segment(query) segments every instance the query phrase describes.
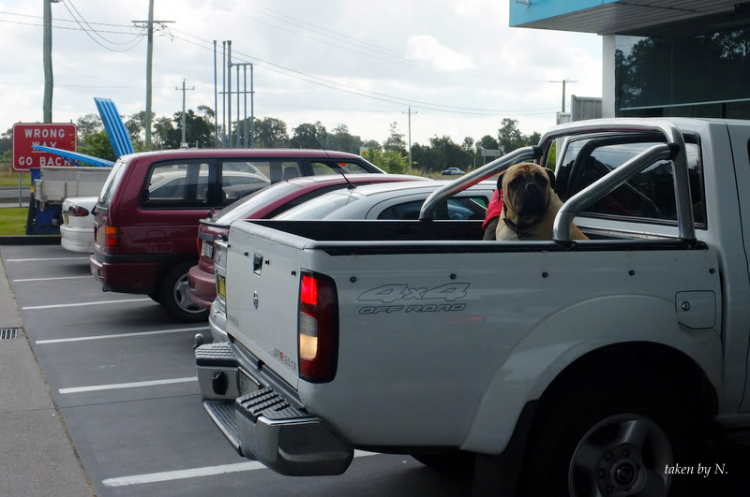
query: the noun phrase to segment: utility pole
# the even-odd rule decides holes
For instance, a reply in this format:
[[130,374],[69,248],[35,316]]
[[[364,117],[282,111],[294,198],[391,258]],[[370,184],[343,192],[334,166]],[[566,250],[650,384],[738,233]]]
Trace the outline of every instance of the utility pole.
[[214,148],[218,148],[218,99],[217,76],[217,40],[213,40],[214,54],[214,95],[215,99],[214,110],[215,134],[215,141]]
[[562,113],[565,113],[566,101],[566,83],[574,83],[578,81],[573,81],[568,79],[564,79],[560,81],[548,81],[551,83],[562,83]]
[[145,130],[145,145],[147,149],[151,148],[152,107],[152,76],[153,54],[153,43],[154,23],[158,24],[162,28],[164,28],[164,24],[174,22],[170,21],[154,20],[154,0],[149,0],[148,21],[130,21],[137,27],[141,28],[145,27],[147,31],[147,54],[146,87],[146,107],[144,124]]
[[408,156],[409,164],[408,168],[412,168],[412,158],[411,135],[411,115],[419,112],[412,112],[410,105],[407,112],[402,112],[402,114],[408,114]]
[[52,60],[52,21],[51,4],[59,2],[61,0],[44,0],[43,11],[43,62],[45,82],[44,88],[43,107],[43,121],[50,124],[52,121],[53,79]]
[[227,62],[227,96],[226,96],[228,104],[227,107],[228,112],[227,116],[228,120],[228,127],[229,147],[232,148],[232,132],[231,109],[231,81],[232,77],[231,70],[232,65],[231,58],[231,47],[232,41],[228,39],[227,44],[228,49]]
[[175,90],[181,90],[183,94],[183,100],[182,98],[183,103],[182,108],[182,134],[181,147],[185,147],[187,145],[186,140],[186,90],[195,90],[195,88],[186,88],[185,83],[185,79],[183,79],[182,88],[176,87]]

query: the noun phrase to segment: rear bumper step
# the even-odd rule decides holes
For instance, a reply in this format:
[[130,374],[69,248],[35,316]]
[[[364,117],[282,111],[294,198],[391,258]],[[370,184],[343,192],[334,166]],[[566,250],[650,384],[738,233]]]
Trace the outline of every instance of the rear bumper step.
[[344,473],[353,459],[353,447],[345,440],[330,429],[322,420],[295,407],[282,393],[263,383],[262,379],[252,378],[260,385],[255,390],[240,396],[241,369],[253,372],[252,365],[241,364],[230,343],[214,343],[201,346],[196,349],[196,362],[204,407],[211,418],[235,449],[243,456],[256,459],[275,471],[284,475],[303,476],[334,475]]

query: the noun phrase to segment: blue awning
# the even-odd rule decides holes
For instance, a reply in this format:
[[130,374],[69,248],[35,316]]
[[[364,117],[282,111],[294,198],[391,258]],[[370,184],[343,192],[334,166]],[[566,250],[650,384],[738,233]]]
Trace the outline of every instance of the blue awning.
[[650,29],[670,24],[693,21],[703,18],[722,14],[735,15],[743,2],[736,0],[639,0],[635,2],[631,0],[510,0],[510,26],[602,34],[633,34]]

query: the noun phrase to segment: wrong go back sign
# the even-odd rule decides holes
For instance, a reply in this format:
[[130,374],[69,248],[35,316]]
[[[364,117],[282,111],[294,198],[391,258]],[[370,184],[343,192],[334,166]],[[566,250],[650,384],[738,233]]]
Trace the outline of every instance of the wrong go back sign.
[[37,123],[33,124],[17,123],[12,127],[12,164],[15,171],[23,171],[44,166],[66,166],[71,165],[61,157],[51,153],[35,150],[31,147],[36,145],[62,149],[69,151],[76,151],[77,141],[77,126],[72,123]]

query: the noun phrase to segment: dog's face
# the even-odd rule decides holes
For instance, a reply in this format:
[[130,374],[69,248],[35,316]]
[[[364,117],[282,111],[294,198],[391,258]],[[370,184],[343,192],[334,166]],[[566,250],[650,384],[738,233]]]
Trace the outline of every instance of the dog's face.
[[514,212],[519,218],[532,217],[542,217],[548,208],[550,197],[554,189],[554,175],[552,171],[539,165],[528,163],[522,163],[511,166],[498,177],[498,188],[502,188],[505,202],[508,208]]

